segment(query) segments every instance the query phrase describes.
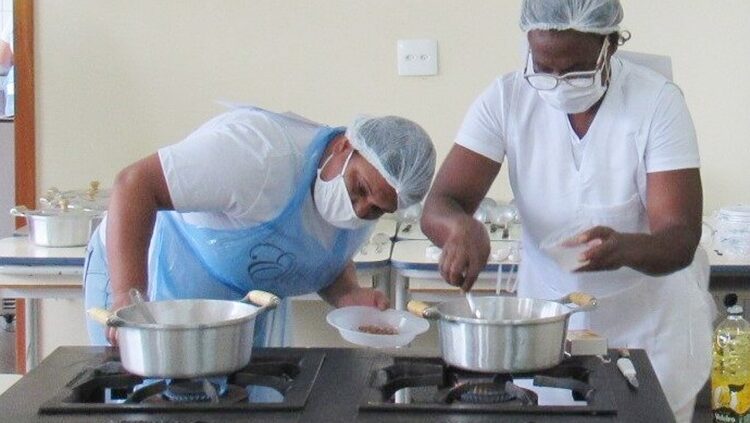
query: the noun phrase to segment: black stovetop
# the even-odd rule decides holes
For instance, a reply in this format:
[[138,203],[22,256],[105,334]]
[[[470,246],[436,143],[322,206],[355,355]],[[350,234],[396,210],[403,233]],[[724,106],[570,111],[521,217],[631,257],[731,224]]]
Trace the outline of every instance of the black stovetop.
[[[586,380],[596,388],[588,405],[557,413],[559,407],[537,408],[530,414],[527,408],[513,404],[488,408],[473,404],[449,403],[389,404],[387,398],[393,393],[385,372],[392,376],[406,365],[411,369],[415,360],[426,370],[427,379],[420,375],[420,384],[431,378],[440,380],[440,359],[436,357],[412,357],[407,351],[385,352],[362,349],[316,349],[292,348],[255,350],[251,366],[228,378],[233,385],[260,376],[262,382],[284,391],[287,395],[281,403],[263,404],[237,404],[219,408],[207,403],[178,408],[165,404],[143,406],[127,404],[125,408],[112,409],[110,405],[95,403],[101,395],[102,387],[117,372],[117,386],[130,388],[141,381],[138,377],[111,370],[109,365],[103,365],[117,358],[117,349],[100,347],[60,347],[0,397],[0,421],[17,422],[99,422],[226,423],[243,421],[282,422],[498,422],[662,422],[674,421],[667,402],[643,350],[631,350],[631,356],[638,373],[640,387],[637,391],[631,390],[613,362],[604,363],[595,357],[574,357],[562,363],[572,368],[586,367]],[[284,369],[282,379],[269,376],[280,361]],[[554,376],[557,370],[543,373]],[[415,374],[410,370],[406,374],[410,378]]]

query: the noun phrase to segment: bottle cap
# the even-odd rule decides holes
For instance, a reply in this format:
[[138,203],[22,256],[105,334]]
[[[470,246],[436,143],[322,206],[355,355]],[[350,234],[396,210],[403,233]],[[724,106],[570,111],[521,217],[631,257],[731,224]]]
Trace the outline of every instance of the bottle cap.
[[737,304],[738,298],[736,294],[734,293],[728,293],[724,298],[724,305],[728,308],[729,308]]

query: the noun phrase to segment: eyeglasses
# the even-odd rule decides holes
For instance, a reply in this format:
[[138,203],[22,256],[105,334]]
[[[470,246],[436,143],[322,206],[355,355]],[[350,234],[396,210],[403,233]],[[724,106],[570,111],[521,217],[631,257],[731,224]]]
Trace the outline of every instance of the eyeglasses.
[[530,86],[538,90],[550,90],[555,89],[559,84],[561,80],[571,86],[579,88],[587,88],[591,86],[595,83],[597,73],[601,71],[605,64],[605,56],[608,45],[608,38],[605,37],[602,48],[598,57],[595,69],[590,71],[583,71],[571,72],[558,76],[553,74],[529,72],[529,62],[531,62],[531,51],[528,52],[526,65],[524,71],[524,77]]

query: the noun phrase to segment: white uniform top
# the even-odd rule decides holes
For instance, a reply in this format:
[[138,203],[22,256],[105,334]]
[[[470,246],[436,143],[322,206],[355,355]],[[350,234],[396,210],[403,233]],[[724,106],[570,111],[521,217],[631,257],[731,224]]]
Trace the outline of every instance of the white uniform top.
[[[507,160],[511,185],[524,227],[522,266],[519,271],[519,296],[552,299],[574,291],[588,292],[599,298],[597,311],[573,315],[570,328],[588,327],[608,338],[610,346],[646,348],[674,411],[690,401],[706,380],[710,367],[710,339],[713,302],[708,292],[708,264],[705,252],[698,250],[692,266],[665,277],[649,277],[631,269],[608,272],[570,273],[563,270],[539,248],[541,243],[564,232],[575,232],[597,225],[608,226],[623,232],[649,232],[646,207],[646,173],[699,167],[699,157],[694,127],[680,90],[662,76],[648,69],[613,57],[611,84],[592,124],[577,147],[567,115],[548,105],[522,77],[522,71],[508,74],[496,80],[471,106],[457,136],[457,143],[497,162]],[[573,152],[580,147],[578,166]],[[691,309],[690,318],[684,312]]]
[[[304,164],[304,153],[320,127],[311,124],[287,122],[283,125],[263,111],[249,108],[239,108],[217,116],[203,125],[180,142],[160,149],[158,153],[174,208],[190,224],[217,229],[249,228],[268,221],[278,215],[291,198],[296,189],[295,181]],[[106,244],[105,230],[99,230],[102,240]]]

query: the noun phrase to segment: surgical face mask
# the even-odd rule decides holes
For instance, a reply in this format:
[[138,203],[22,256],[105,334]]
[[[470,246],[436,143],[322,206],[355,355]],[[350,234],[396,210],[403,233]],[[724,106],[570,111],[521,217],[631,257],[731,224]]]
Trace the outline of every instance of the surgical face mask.
[[593,106],[596,102],[600,100],[609,86],[602,84],[603,72],[609,67],[605,65],[606,57],[606,52],[608,45],[606,36],[600,53],[597,68],[589,78],[592,83],[587,86],[576,86],[576,84],[580,84],[581,76],[587,72],[577,72],[564,75],[557,77],[553,75],[546,76],[557,78],[557,85],[552,89],[541,89],[537,88],[539,96],[551,106],[568,114],[574,114],[584,112]]
[[317,176],[314,188],[313,198],[316,207],[318,211],[325,220],[332,225],[344,229],[357,229],[369,224],[367,220],[362,219],[357,216],[352,204],[343,176],[354,151],[353,149],[349,154],[339,175],[328,181],[324,181],[321,177],[321,172],[333,155],[328,157],[321,168],[317,170]]

